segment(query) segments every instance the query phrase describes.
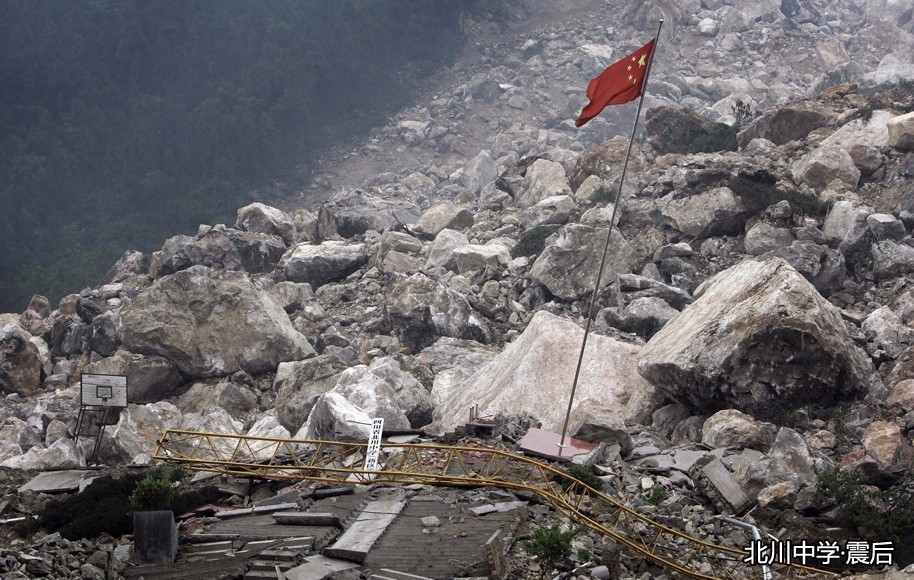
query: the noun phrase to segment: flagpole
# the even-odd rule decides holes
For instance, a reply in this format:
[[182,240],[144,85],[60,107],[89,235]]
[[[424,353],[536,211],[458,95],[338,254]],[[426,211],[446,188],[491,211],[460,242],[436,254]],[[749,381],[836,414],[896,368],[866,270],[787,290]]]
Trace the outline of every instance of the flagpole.
[[565,439],[581,368],[586,345],[590,330],[603,273],[616,214],[621,203],[622,189],[644,99],[654,56],[659,42],[659,37],[663,22],[662,17],[659,21],[654,44],[649,56],[638,107],[631,134],[612,213],[593,292],[588,310],[584,334],[580,350],[565,418],[562,429],[561,438],[558,444],[560,448],[565,447]]

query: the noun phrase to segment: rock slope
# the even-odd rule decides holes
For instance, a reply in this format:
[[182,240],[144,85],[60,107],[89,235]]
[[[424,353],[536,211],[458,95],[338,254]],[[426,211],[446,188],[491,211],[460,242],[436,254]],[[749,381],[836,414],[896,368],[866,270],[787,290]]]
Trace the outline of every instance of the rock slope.
[[[308,208],[293,200],[242,207],[234,224],[202,225],[196,236],[176,235],[150,256],[128,251],[99,285],[65,297],[54,308],[38,294],[22,314],[0,314],[0,465],[21,469],[83,467],[91,444],[73,441],[81,372],[128,374],[131,400],[101,451],[103,462],[146,462],[156,435],[168,427],[278,436],[363,438],[366,418],[383,416],[394,429],[451,430],[477,403],[486,414],[528,414],[559,430],[600,249],[618,204],[576,415],[575,431],[610,445],[598,462],[628,470],[617,487],[628,500],[654,486],[689,491],[701,478],[691,469],[699,457],[741,457],[724,463],[752,502],[836,523],[834,508],[816,489],[818,472],[840,466],[891,482],[911,467],[914,414],[914,92],[914,25],[893,3],[816,2],[771,3],[652,0],[624,9],[611,3],[553,3],[565,20],[538,30],[518,26],[501,35],[479,23],[481,43],[449,72],[459,80],[404,113],[315,178]],[[643,124],[620,196],[616,193],[632,109],[618,106],[578,131],[573,126],[587,78],[640,43],[660,14],[667,18]],[[512,6],[515,18],[544,7],[532,1]]]

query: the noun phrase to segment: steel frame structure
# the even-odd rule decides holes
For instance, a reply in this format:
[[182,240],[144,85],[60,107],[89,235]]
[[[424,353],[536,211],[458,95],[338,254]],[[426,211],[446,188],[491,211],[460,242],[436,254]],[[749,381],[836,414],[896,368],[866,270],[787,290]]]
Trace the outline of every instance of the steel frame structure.
[[[745,563],[748,554],[745,550],[709,543],[652,520],[563,472],[544,463],[496,449],[438,445],[382,444],[379,470],[369,471],[362,467],[368,444],[311,440],[280,439],[168,429],[164,432],[156,447],[154,458],[180,464],[191,470],[260,478],[370,484],[382,483],[435,485],[465,487],[495,486],[535,494],[573,522],[605,535],[631,550],[668,569],[692,578],[758,578],[762,568]],[[785,578],[803,578],[836,575],[830,572],[797,565],[773,564],[772,570]]]

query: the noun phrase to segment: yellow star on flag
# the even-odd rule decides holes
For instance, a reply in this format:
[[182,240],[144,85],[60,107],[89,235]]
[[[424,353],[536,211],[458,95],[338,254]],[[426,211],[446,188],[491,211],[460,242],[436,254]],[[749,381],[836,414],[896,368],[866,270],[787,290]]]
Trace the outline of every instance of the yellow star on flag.
[[638,63],[640,67],[644,67],[646,62],[646,55],[644,54],[642,54]]

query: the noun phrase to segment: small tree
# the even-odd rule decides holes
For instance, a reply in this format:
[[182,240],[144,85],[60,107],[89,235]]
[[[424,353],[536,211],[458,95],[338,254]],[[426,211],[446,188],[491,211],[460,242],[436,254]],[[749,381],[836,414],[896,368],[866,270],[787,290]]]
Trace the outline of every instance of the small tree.
[[175,492],[172,482],[171,473],[167,470],[162,470],[156,473],[149,474],[137,484],[130,496],[129,501],[131,509],[135,511],[153,511],[166,510],[171,508],[175,496]]
[[[598,491],[602,491],[604,487],[604,483],[593,471],[591,467],[579,464],[573,464],[568,470],[568,475],[582,483]],[[565,480],[562,488],[567,489],[572,485],[570,481]]]
[[580,534],[580,528],[573,528],[565,531],[557,524],[546,528],[537,529],[534,533],[533,538],[525,543],[525,548],[527,552],[542,559],[551,564],[557,563],[569,557],[572,552],[572,540]]

